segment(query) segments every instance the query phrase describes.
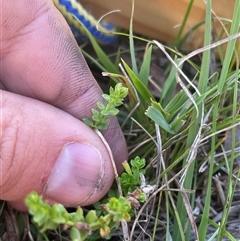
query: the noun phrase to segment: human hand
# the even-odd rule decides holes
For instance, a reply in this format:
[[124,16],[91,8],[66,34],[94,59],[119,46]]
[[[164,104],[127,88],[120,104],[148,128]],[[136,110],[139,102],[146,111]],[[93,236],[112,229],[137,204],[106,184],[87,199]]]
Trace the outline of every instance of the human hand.
[[[96,102],[101,100],[101,91],[90,72],[76,43],[67,24],[61,15],[55,8],[51,0],[0,0],[1,11],[0,24],[0,102],[1,113],[0,168],[0,199],[11,202],[15,208],[24,210],[22,202],[25,197],[30,191],[34,190],[41,194],[50,202],[59,202],[67,206],[87,205],[97,201],[108,191],[114,179],[114,175],[108,152],[100,139],[95,132],[80,121],[84,117],[91,117],[91,108],[95,107]],[[125,141],[116,119],[112,118],[108,129],[104,134],[112,149],[118,169],[121,170],[121,162],[127,158],[127,151]]]

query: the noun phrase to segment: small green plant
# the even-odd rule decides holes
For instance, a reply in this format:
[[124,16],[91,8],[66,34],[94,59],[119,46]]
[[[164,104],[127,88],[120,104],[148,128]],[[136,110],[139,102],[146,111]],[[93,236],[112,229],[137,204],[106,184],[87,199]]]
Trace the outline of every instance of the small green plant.
[[115,107],[117,107],[123,104],[123,99],[127,96],[128,92],[128,88],[124,87],[121,83],[119,83],[115,86],[114,90],[111,86],[109,95],[107,94],[103,94],[102,96],[107,103],[106,105],[101,102],[97,102],[97,105],[99,109],[100,110],[92,109],[92,120],[87,118],[83,118],[84,123],[91,127],[99,130],[103,130],[107,128],[108,117],[111,116],[117,115],[120,111]]
[[125,172],[119,177],[120,182],[123,192],[124,196],[125,195],[134,191],[139,187],[140,187],[142,183],[141,182],[140,174],[145,174],[145,169],[144,169],[146,162],[144,158],[142,160],[139,156],[136,157],[130,161],[130,166],[129,163],[125,161],[123,164]]
[[[63,205],[58,203],[51,206],[43,200],[41,195],[39,195],[34,191],[29,194],[25,199],[25,203],[29,210],[29,212],[33,217],[34,224],[38,227],[40,232],[44,233],[48,230],[56,230],[62,224],[65,230],[70,230],[70,237],[72,241],[83,241],[89,238],[89,240],[95,240],[100,237],[105,238],[109,236],[119,225],[122,220],[129,221],[131,220],[132,208],[138,209],[140,205],[139,202],[144,202],[146,199],[146,194],[140,189],[141,185],[141,180],[140,175],[145,173],[145,159],[137,157],[130,161],[131,167],[126,161],[123,165],[125,170],[119,178],[125,197],[121,196],[117,197],[119,195],[114,192],[114,196],[109,199],[104,199],[100,202],[94,205],[95,210],[91,210],[84,214],[82,207],[78,207],[76,211],[69,213]],[[115,190],[110,190],[108,196],[110,196]]]
[[116,198],[116,197],[111,198],[103,207],[106,214],[98,217],[95,210],[89,210],[85,215],[81,207],[77,208],[76,212],[69,213],[62,204],[55,204],[51,206],[43,201],[42,197],[35,192],[32,192],[26,197],[25,202],[29,209],[29,213],[33,216],[33,221],[38,227],[42,233],[48,230],[54,230],[60,225],[64,225],[64,230],[70,229],[70,238],[74,241],[82,241],[84,240],[95,231],[98,230],[99,233],[103,238],[110,234],[111,229],[109,227],[112,221],[117,227],[122,220],[130,221],[130,217],[129,212],[131,210],[131,206],[130,202],[123,197]]
[[[29,208],[29,212],[33,217],[33,221],[39,229],[40,233],[44,233],[48,230],[56,230],[62,224],[65,230],[70,230],[70,238],[74,241],[82,241],[87,239],[91,240],[95,240],[101,237],[104,238],[108,237],[119,225],[123,220],[130,221],[132,212],[132,208],[138,209],[140,205],[139,202],[144,202],[147,196],[141,189],[142,184],[141,175],[144,175],[145,171],[144,167],[146,163],[145,159],[141,159],[140,157],[130,160],[130,165],[125,161],[123,164],[125,172],[119,177],[119,180],[124,196],[120,196],[115,190],[110,190],[108,194],[110,198],[104,199],[99,202],[94,204],[95,210],[90,210],[86,214],[80,206],[75,212],[68,213],[68,212],[63,205],[58,203],[51,206],[43,200],[42,196],[38,195],[35,191],[31,192],[25,199],[25,205]],[[92,109],[92,119],[83,118],[83,121],[91,127],[100,130],[106,129],[109,115],[117,115],[119,111],[116,107],[120,106],[128,93],[128,89],[119,82],[114,89],[110,86],[110,95],[102,94],[103,98],[107,101],[106,105],[100,102],[97,103],[99,110]]]

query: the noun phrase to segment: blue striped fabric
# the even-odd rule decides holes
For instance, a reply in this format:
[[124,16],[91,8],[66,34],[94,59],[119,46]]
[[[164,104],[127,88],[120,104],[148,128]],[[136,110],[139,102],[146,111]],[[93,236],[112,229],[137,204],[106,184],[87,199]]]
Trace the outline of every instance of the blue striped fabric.
[[[97,40],[105,44],[109,44],[114,42],[116,40],[116,36],[115,35],[107,34],[104,32],[99,31],[96,27],[97,20],[94,24],[90,22],[90,21],[85,15],[92,17],[92,15],[86,11],[85,12],[84,14],[78,11],[78,9],[73,6],[71,1],[74,1],[74,4],[79,4],[83,10],[82,5],[75,0],[59,0],[59,5],[60,5],[64,6],[67,12],[70,13],[76,17],[88,30]],[[68,19],[66,19],[68,22],[71,29],[74,35],[77,40],[82,40],[86,41],[87,37],[77,28],[73,26],[73,24],[68,21]],[[105,31],[109,31],[110,32],[115,30],[115,26],[113,24],[109,23],[105,23],[101,22],[100,25]],[[64,10],[60,10],[59,8],[60,12]]]

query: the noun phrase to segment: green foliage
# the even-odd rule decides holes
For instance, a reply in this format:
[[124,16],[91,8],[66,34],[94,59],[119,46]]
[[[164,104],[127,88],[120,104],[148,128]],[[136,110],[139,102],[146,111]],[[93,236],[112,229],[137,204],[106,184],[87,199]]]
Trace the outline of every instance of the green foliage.
[[127,198],[121,197],[118,198],[114,197],[110,199],[110,200],[106,205],[107,209],[109,213],[109,215],[112,215],[114,223],[115,222],[119,222],[123,219],[127,220],[125,221],[130,221],[131,218],[130,217],[129,212],[131,208],[131,206],[130,202],[129,202],[125,199]]
[[142,82],[133,70],[131,70],[131,69],[124,60],[122,60],[124,68],[126,69],[126,71],[134,85],[137,90],[142,98],[144,99],[144,102],[142,102],[143,105],[148,104],[150,104],[151,99],[154,99],[154,97],[151,93],[146,86],[146,82],[144,85]]
[[131,203],[123,197],[116,198],[116,197],[110,199],[106,204],[102,206],[106,214],[105,215],[97,216],[96,210],[90,210],[85,215],[81,207],[77,208],[76,212],[68,213],[64,206],[60,204],[55,204],[51,206],[43,201],[42,197],[33,191],[25,198],[25,203],[29,209],[29,213],[33,216],[33,221],[38,227],[43,234],[47,230],[54,230],[61,224],[65,226],[65,229],[70,229],[70,236],[73,241],[82,241],[84,240],[95,231],[98,230],[99,233],[103,238],[110,234],[110,230],[111,222],[114,222],[116,225],[123,220],[130,221],[130,217]]
[[125,97],[126,97],[128,93],[128,89],[125,87],[120,83],[119,83],[115,86],[114,90],[111,86],[109,95],[105,94],[101,95],[107,103],[106,105],[101,102],[97,102],[97,105],[99,109],[100,110],[92,109],[92,120],[87,118],[83,118],[84,123],[85,123],[91,127],[99,130],[103,130],[107,128],[109,115],[110,116],[118,115],[119,111],[116,107],[117,107],[123,104],[123,101]]
[[[43,201],[42,197],[33,191],[25,199],[25,205],[29,208],[29,212],[33,217],[33,221],[39,229],[40,233],[44,233],[48,230],[56,230],[59,225],[64,225],[64,230],[70,229],[70,237],[72,241],[95,240],[99,239],[101,237],[106,239],[119,224],[123,220],[130,221],[132,212],[132,208],[139,208],[139,202],[145,202],[147,195],[140,189],[141,183],[141,177],[145,172],[144,168],[146,163],[145,159],[137,158],[130,160],[130,166],[126,161],[123,164],[125,170],[119,179],[125,197],[121,196],[120,197],[116,191],[111,189],[108,195],[110,199],[104,199],[100,202],[94,204],[95,210],[91,210],[84,214],[82,207],[77,208],[76,212],[69,213],[62,204],[57,203],[52,205],[52,206]],[[100,130],[107,128],[107,124],[108,116],[118,114],[119,111],[116,107],[120,106],[128,93],[128,88],[123,87],[121,83],[118,83],[114,88],[110,87],[109,95],[105,94],[102,95],[107,104],[100,102],[97,103],[99,110],[92,109],[92,120],[85,118],[84,122],[93,128],[96,128]]]
[[95,240],[109,237],[113,231],[117,228],[122,220],[130,221],[133,214],[133,208],[139,208],[139,202],[144,202],[148,196],[140,189],[141,185],[141,180],[140,175],[145,173],[145,168],[146,160],[138,157],[130,161],[130,166],[126,161],[123,165],[125,170],[119,179],[125,196],[116,197],[118,196],[117,191],[110,189],[108,196],[111,198],[104,199],[100,202],[95,203],[94,206],[95,210],[89,210],[88,212],[84,212],[82,208],[78,207],[75,212],[68,213],[68,212],[62,204],[53,204],[52,206],[43,201],[42,196],[38,195],[35,191],[31,192],[25,199],[25,203],[29,210],[29,212],[32,216],[33,223],[37,226],[40,232],[44,233],[48,230],[56,230],[60,225],[64,225],[64,230],[70,230],[70,237],[72,241]]
[[[140,174],[145,174],[145,170],[144,168],[146,163],[145,159],[141,159],[139,156],[136,157],[130,161],[130,166],[129,163],[125,161],[123,164],[125,172],[123,172],[119,178],[120,182],[123,192],[124,195],[127,195],[129,193],[134,192],[137,188],[141,186],[141,181]],[[141,201],[145,201],[143,197],[144,194],[141,194]]]

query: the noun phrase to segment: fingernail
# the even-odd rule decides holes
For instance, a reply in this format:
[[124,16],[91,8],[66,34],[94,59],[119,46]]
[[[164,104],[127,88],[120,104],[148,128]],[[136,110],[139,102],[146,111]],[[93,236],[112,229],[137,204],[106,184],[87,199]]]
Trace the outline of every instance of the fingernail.
[[91,196],[93,192],[97,190],[101,177],[103,173],[103,159],[99,151],[95,148],[89,145],[85,144],[76,143],[72,143],[65,146],[56,163],[51,173],[46,186],[44,197],[52,202],[59,202],[67,206],[75,206],[84,202],[87,198]]

